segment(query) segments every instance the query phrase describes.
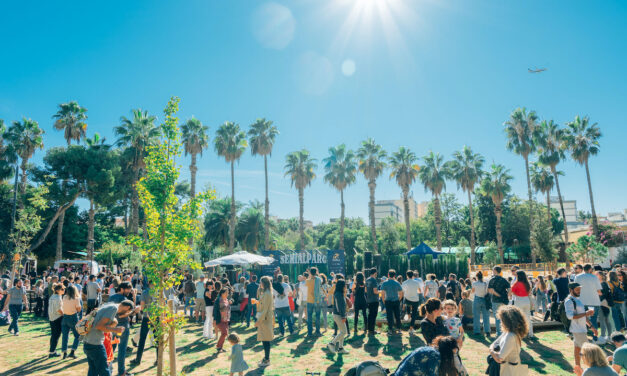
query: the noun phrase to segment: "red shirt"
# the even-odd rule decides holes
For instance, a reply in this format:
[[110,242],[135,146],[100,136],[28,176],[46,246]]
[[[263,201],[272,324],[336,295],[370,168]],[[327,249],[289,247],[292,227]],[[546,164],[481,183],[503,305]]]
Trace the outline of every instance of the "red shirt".
[[524,297],[529,296],[529,291],[527,291],[525,286],[522,282],[518,281],[517,281],[513,286],[511,290],[513,294],[520,297]]

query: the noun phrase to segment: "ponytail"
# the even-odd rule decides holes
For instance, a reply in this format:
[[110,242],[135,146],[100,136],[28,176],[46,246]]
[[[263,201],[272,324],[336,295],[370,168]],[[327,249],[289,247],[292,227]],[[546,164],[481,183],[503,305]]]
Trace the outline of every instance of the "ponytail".
[[439,299],[435,298],[429,298],[426,303],[422,304],[419,309],[419,310],[421,316],[425,316],[430,313],[441,308],[441,303]]

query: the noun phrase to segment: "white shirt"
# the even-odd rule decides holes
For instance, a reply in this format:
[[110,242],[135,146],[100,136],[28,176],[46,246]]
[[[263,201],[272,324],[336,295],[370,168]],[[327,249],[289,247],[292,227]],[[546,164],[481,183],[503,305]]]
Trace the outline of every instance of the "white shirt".
[[421,291],[419,292],[424,294],[424,283],[422,279],[418,277],[417,277],[413,279],[418,282],[420,290]]
[[437,293],[439,286],[437,282],[433,280],[428,280],[425,284],[426,289],[425,296],[425,297],[429,298],[433,298],[437,297]]
[[474,291],[475,296],[482,298],[487,294],[488,290],[488,284],[485,282],[476,281],[472,283],[472,287]]
[[284,294],[281,298],[278,294],[277,291],[273,289],[273,294],[274,298],[275,308],[280,308],[289,307],[289,301],[288,296],[291,291],[292,293],[292,290],[290,286],[286,283],[281,283],[284,289]]
[[581,300],[575,297],[569,295],[564,304],[566,316],[571,321],[569,331],[572,333],[586,333],[587,331],[586,320],[585,316],[577,319],[573,319],[574,315],[585,313],[585,309],[584,305]]
[[407,280],[402,283],[402,287],[405,300],[406,299],[412,302],[418,302],[419,300],[419,296],[418,291],[419,287],[420,287],[418,282],[412,279],[408,279],[410,280]]
[[306,285],[305,281],[300,281],[298,287],[299,291],[298,296],[298,301],[299,305],[301,305],[304,299],[306,302],[308,290]]
[[597,276],[589,273],[583,273],[575,276],[575,282],[581,284],[581,293],[579,298],[582,303],[587,306],[600,306],[600,298],[597,292],[602,289],[601,284]]

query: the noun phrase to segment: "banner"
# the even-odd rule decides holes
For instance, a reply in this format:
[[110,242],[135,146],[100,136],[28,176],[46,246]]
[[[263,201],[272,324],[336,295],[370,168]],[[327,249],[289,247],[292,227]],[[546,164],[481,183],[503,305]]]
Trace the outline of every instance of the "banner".
[[317,251],[294,251],[289,253],[281,255],[280,262],[282,264],[327,264],[327,256]]
[[269,265],[266,265],[262,266],[261,275],[264,276],[268,275],[269,276],[273,276],[274,272],[275,269],[280,266],[280,260],[283,255],[283,252],[275,250],[272,250],[268,251],[262,251],[262,255],[268,257],[273,257],[275,260],[275,262]]
[[345,255],[344,251],[340,250],[327,250],[327,258],[329,275],[332,272],[336,274],[343,274],[346,278],[345,271]]

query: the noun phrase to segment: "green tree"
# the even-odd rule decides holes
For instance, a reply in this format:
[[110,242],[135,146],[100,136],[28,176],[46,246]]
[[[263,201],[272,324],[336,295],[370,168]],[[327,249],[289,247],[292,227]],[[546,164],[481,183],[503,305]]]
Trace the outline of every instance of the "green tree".
[[598,226],[598,221],[595,209],[589,167],[589,160],[590,156],[597,155],[600,150],[599,140],[601,136],[601,133],[597,123],[591,124],[588,117],[584,117],[576,116],[575,120],[568,123],[567,144],[573,160],[579,164],[585,167],[589,193],[591,207],[593,231],[595,236],[599,235]]
[[441,222],[442,216],[440,204],[440,196],[442,192],[446,187],[446,180],[450,175],[449,167],[447,163],[444,162],[444,157],[438,153],[431,152],[422,158],[424,162],[419,172],[419,177],[426,191],[429,191],[434,197],[435,220],[437,243],[437,250],[441,251],[442,247],[441,230]]
[[328,183],[340,192],[341,206],[339,244],[340,250],[345,250],[344,245],[345,208],[344,199],[344,191],[346,187],[354,183],[356,179],[357,167],[354,153],[350,150],[347,150],[344,143],[338,146],[329,148],[329,156],[323,160],[325,172],[324,181]]
[[[532,251],[533,253],[538,255],[544,262],[553,263],[556,259],[557,254],[556,250],[557,242],[551,225],[550,218],[546,218],[538,214],[534,222],[530,232],[530,239]],[[533,180],[533,174],[532,176],[532,182]]]
[[231,212],[229,238],[229,253],[233,252],[235,240],[235,228],[236,224],[234,186],[234,163],[239,160],[245,149],[248,145],[245,137],[245,133],[241,131],[238,124],[231,122],[225,122],[216,132],[214,140],[214,145],[216,153],[224,158],[227,163],[230,163],[231,173]]
[[300,250],[305,250],[304,219],[304,189],[309,186],[316,176],[314,171],[317,167],[316,160],[310,156],[309,150],[303,149],[302,150],[289,153],[286,157],[286,163],[284,167],[285,172],[285,176],[289,176],[291,181],[292,186],[298,190],[299,208],[299,222]]
[[247,207],[241,214],[238,220],[236,231],[238,242],[242,248],[248,251],[257,251],[259,247],[259,242],[265,237],[264,230],[264,217],[262,212],[259,208],[253,207]]
[[399,233],[396,227],[396,223],[394,219],[390,217],[387,217],[382,220],[380,227],[380,232],[381,250],[383,254],[391,255],[397,253],[400,248],[402,248],[402,242],[401,244]]
[[278,129],[273,124],[273,122],[262,118],[263,119],[257,119],[250,127],[248,134],[252,155],[262,155],[264,159],[265,193],[264,236],[264,249],[270,249],[270,232],[269,228],[270,222],[269,214],[268,175],[267,158],[271,155],[276,137],[279,133]]
[[530,178],[529,161],[529,156],[536,148],[533,137],[536,132],[538,117],[534,110],[527,113],[526,108],[517,108],[510,114],[510,119],[504,123],[507,139],[506,148],[523,157],[525,164],[525,169],[527,181],[529,202],[533,201]]
[[10,177],[14,172],[14,168],[13,166],[16,161],[16,156],[14,151],[10,142],[6,143],[4,142],[9,140],[10,136],[7,132],[7,130],[3,120],[0,118],[0,182],[2,182],[6,179]]
[[406,238],[406,246],[408,251],[411,250],[411,237],[410,230],[409,207],[409,191],[410,187],[415,181],[417,179],[420,168],[417,164],[418,159],[414,153],[405,147],[400,147],[398,151],[393,153],[390,157],[388,163],[392,171],[391,170],[390,179],[394,178],[402,191],[404,207],[404,214]]
[[481,183],[482,194],[483,194],[491,198],[494,205],[494,213],[496,217],[496,228],[497,245],[501,263],[504,263],[503,243],[501,227],[501,222],[502,210],[501,205],[505,197],[511,190],[510,181],[513,179],[508,170],[503,165],[497,164],[492,164],[490,172],[486,176]]
[[536,192],[539,192],[545,195],[546,199],[547,217],[546,217],[549,225],[551,221],[550,194],[555,184],[554,176],[549,168],[539,163],[533,162],[531,169],[531,179],[532,185]]
[[581,261],[585,263],[592,263],[597,262],[607,257],[608,249],[602,244],[597,241],[595,236],[591,235],[584,235],[579,238],[576,243],[572,244],[566,249],[566,253],[570,256],[572,260],[576,262]]
[[453,155],[453,159],[450,163],[450,168],[451,176],[457,183],[458,187],[467,193],[469,202],[468,206],[470,218],[471,227],[470,246],[471,252],[470,256],[471,260],[471,264],[475,264],[475,254],[476,240],[475,231],[474,212],[472,198],[476,184],[480,181],[483,171],[484,157],[477,153],[474,153],[470,147],[464,146],[461,151],[456,151]]
[[[204,220],[205,234],[205,242],[209,245],[216,247],[222,246],[226,249],[228,248],[229,240],[230,217],[231,205],[230,199],[226,198],[211,200]],[[236,202],[236,211],[241,207],[241,203]]]
[[189,167],[190,168],[191,182],[190,193],[191,197],[195,197],[196,189],[197,161],[197,156],[199,153],[202,157],[203,150],[209,146],[209,136],[208,134],[209,126],[203,125],[201,121],[193,117],[186,121],[181,127],[183,148],[184,146],[185,155],[191,155],[191,163]]
[[375,213],[375,198],[376,182],[378,178],[383,172],[387,165],[386,160],[387,155],[386,151],[371,138],[361,142],[361,147],[357,150],[357,155],[359,159],[359,170],[368,182],[368,186],[370,194],[369,201],[369,218],[371,238],[373,246],[374,252],[378,254],[378,244],[376,232]]
[[[37,149],[43,149],[44,145],[43,140],[43,136],[45,132],[41,129],[36,121],[29,119],[23,118],[22,121],[14,121],[9,129],[7,133],[7,138],[16,154],[21,160],[21,179],[20,192],[23,197],[25,193],[27,181],[27,165],[28,161],[34,154]],[[23,201],[20,201],[20,208],[23,208]]]

